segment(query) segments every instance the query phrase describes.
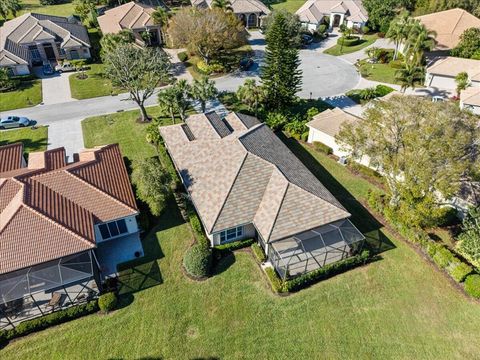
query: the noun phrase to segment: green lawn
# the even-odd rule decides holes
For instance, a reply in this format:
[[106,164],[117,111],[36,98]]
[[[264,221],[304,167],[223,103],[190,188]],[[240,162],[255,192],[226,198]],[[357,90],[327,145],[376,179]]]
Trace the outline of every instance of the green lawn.
[[48,139],[48,127],[44,126],[40,126],[34,129],[30,128],[26,128],[11,130],[0,130],[0,146],[17,142],[22,142],[24,146],[24,152],[27,153],[37,151],[43,151],[47,149]]
[[395,74],[397,70],[391,67],[387,64],[376,64],[362,63],[360,66],[360,72],[364,78],[370,80],[375,81],[392,84],[399,84],[395,79]]
[[81,79],[77,78],[77,73],[70,75],[69,79],[72,97],[76,99],[83,99],[118,94],[122,92],[122,90],[113,86],[110,80],[103,74],[104,64],[89,64],[90,69],[85,71],[88,76],[88,79]]
[[262,0],[266,5],[270,5],[274,10],[279,10],[284,9],[292,13],[294,13],[306,2],[303,0]]
[[[272,294],[263,274],[249,252],[239,252],[225,259],[217,266],[215,276],[203,282],[194,282],[185,277],[181,269],[182,256],[192,241],[191,233],[174,204],[169,204],[156,229],[144,239],[145,263],[123,273],[120,309],[108,315],[91,315],[12,342],[1,351],[2,359],[138,359],[142,358],[181,359],[319,359],[471,359],[478,358],[480,311],[479,304],[468,300],[440,273],[426,263],[413,249],[386,232],[392,243],[384,237],[384,250],[381,260],[324,281],[289,297],[279,297]],[[372,187],[367,181],[356,177],[332,159],[282,136],[288,145],[353,214],[355,223],[371,235],[381,227],[357,201],[364,200],[368,189]],[[85,133],[86,146],[90,146],[100,139],[119,142],[126,157],[150,156],[150,150],[146,150],[140,125],[135,123],[136,113],[123,113],[110,116],[111,127],[91,119],[84,123],[84,130],[93,121],[97,127]],[[129,134],[118,129],[131,129]]]
[[42,102],[42,91],[41,80],[36,79],[38,80],[24,81],[21,82],[18,89],[14,91],[4,92],[0,92],[0,111],[4,111],[9,110],[34,106]]
[[73,1],[67,0],[62,3],[55,5],[41,5],[39,0],[21,0],[22,9],[18,15],[25,14],[23,13],[31,12],[51,15],[64,16],[69,16],[73,14],[74,10]]
[[355,52],[373,44],[378,38],[379,37],[375,34],[371,34],[373,35],[363,35],[362,39],[360,44],[353,46],[343,46],[343,48],[339,45],[338,44],[324,51],[324,53],[335,56],[338,56]]

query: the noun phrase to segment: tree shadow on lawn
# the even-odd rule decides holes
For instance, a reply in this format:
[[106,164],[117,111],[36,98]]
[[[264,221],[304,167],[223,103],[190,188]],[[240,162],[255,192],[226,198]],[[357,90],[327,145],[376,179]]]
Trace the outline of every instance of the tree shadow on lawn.
[[42,138],[37,140],[33,140],[29,138],[25,138],[21,139],[15,139],[14,141],[6,140],[0,140],[0,146],[9,144],[10,143],[16,143],[20,142],[23,144],[24,152],[24,156],[29,157],[25,155],[31,152],[38,151],[42,150],[46,148],[48,144],[48,142],[47,138]]
[[302,162],[352,215],[351,220],[364,235],[366,238],[366,244],[369,249],[376,254],[396,248],[390,240],[381,230],[383,226],[352,194],[329,173],[307,150],[303,148],[301,144],[292,138],[288,138],[282,133],[276,133],[279,137],[288,147]]
[[214,262],[212,271],[211,276],[213,277],[218,275],[226,271],[234,264],[236,260],[235,255],[233,252],[229,251],[224,254],[220,255],[220,259],[214,259]]

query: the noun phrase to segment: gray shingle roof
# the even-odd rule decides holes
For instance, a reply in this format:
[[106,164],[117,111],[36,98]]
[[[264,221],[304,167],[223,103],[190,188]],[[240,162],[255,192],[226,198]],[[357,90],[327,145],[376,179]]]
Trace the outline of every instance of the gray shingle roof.
[[206,117],[209,121],[212,126],[218,134],[222,138],[231,134],[232,131],[229,129],[225,123],[216,112],[210,112],[205,114]]

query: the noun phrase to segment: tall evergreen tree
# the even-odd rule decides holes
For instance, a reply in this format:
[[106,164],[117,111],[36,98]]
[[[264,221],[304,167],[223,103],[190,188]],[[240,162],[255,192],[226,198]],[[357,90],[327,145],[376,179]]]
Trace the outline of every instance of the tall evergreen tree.
[[289,45],[289,36],[286,18],[284,14],[280,12],[275,14],[275,16],[266,35],[265,63],[261,70],[261,79],[266,91],[266,103],[270,108],[279,109],[283,109],[292,103],[295,99],[296,93],[301,89],[302,73],[299,67],[300,63],[298,49]]

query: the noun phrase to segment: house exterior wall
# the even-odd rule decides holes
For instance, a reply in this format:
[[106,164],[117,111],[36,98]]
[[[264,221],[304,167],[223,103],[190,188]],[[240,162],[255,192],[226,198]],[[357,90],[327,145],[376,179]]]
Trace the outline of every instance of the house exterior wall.
[[460,101],[460,108],[463,110],[468,110],[472,112],[472,113],[476,115],[480,115],[480,106],[478,106],[466,104],[462,101]]
[[[66,55],[63,57],[65,58],[69,60],[71,60],[75,59],[72,55],[72,51],[77,51],[78,55],[79,55],[78,59],[87,59],[91,58],[90,48],[83,46],[82,47],[65,49]],[[60,56],[57,58],[62,58],[62,56],[58,55]]]
[[[249,224],[243,225],[243,236],[233,241],[254,238],[256,235],[256,230],[253,224],[251,223]],[[212,246],[220,245],[220,232],[219,232],[211,234],[207,234],[207,236],[211,242]]]
[[[128,232],[128,233],[120,235],[116,237],[110,238],[107,241],[130,234],[137,233],[139,230],[136,218],[135,216],[124,217],[127,226]],[[95,238],[98,243],[106,241],[104,240],[103,239],[98,226],[104,223],[98,223],[100,224],[96,224],[94,228],[95,232]],[[121,218],[117,219],[111,221],[117,221],[123,219]],[[109,220],[107,223],[110,222]]]
[[17,76],[26,75],[30,74],[30,69],[28,65],[24,64],[19,64],[21,65],[9,66],[5,66],[5,68],[8,68],[12,70],[13,74],[13,75]]
[[340,150],[340,146],[336,143],[335,138],[325,133],[313,128],[309,127],[309,130],[308,143],[319,142],[320,142],[328,146],[333,149],[333,154],[339,157],[344,156],[348,156],[349,154],[347,152]]
[[427,73],[425,86],[432,87],[443,89],[455,89],[456,87],[455,78],[453,77],[443,76]]

